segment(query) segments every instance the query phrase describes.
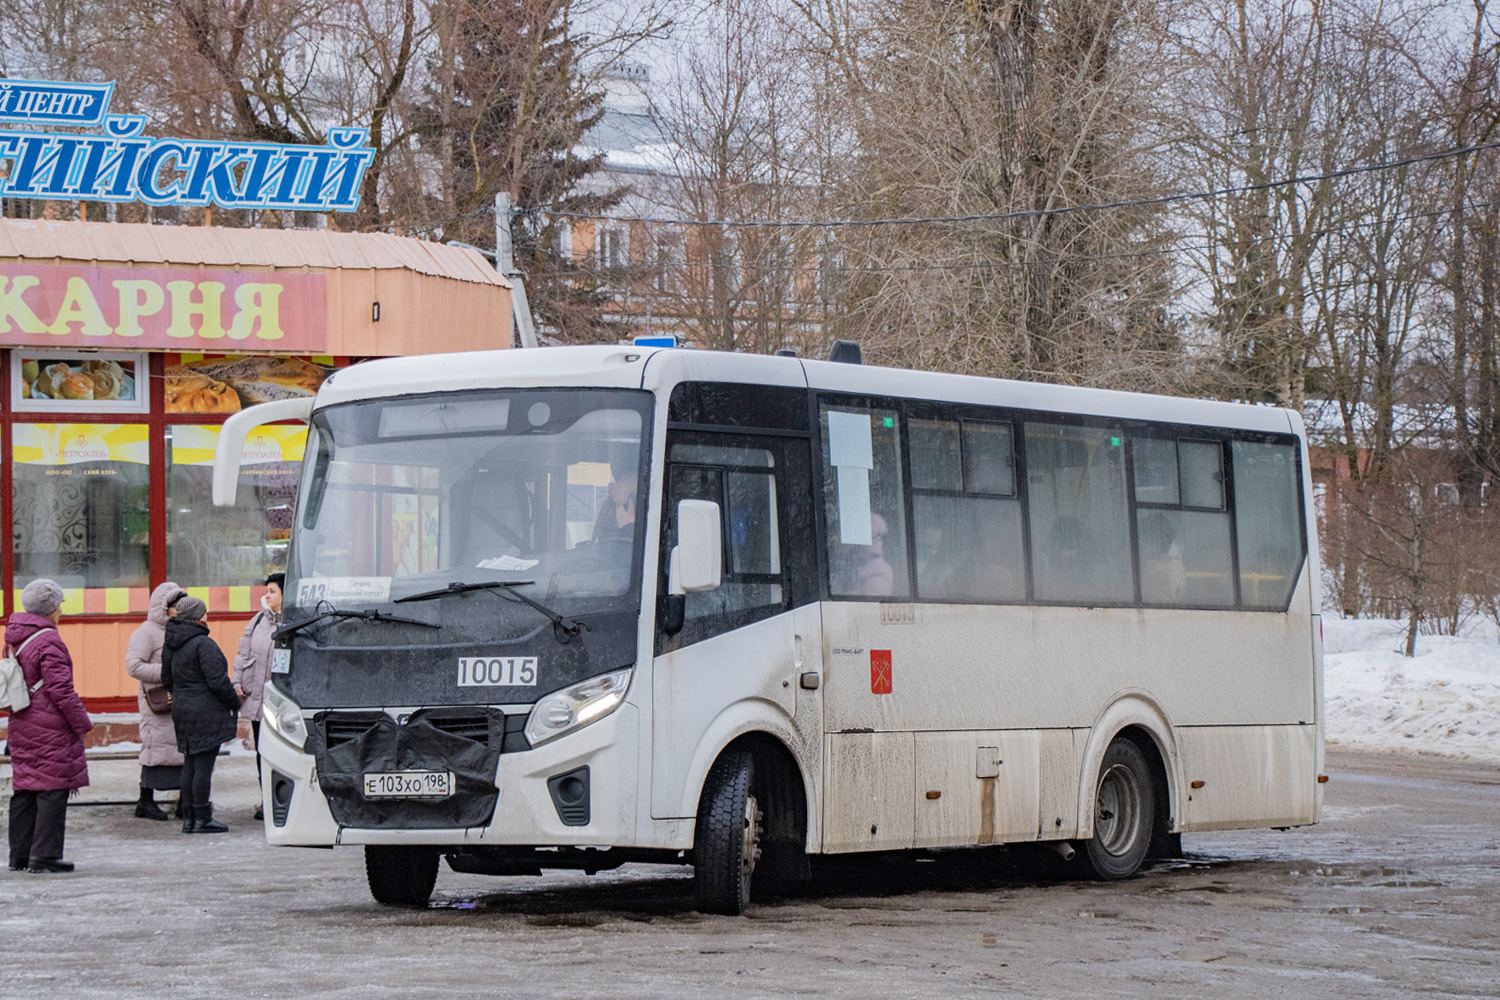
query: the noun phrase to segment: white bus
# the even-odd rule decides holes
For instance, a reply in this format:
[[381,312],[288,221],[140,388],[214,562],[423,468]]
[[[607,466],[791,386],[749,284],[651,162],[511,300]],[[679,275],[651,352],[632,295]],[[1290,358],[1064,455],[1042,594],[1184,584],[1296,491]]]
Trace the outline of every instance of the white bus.
[[560,867],[596,871],[632,861],[691,863],[701,910],[738,914],[756,894],[808,876],[808,855],[1048,841],[1085,876],[1128,878],[1147,857],[1175,854],[1183,831],[1302,826],[1319,820],[1322,716],[1318,562],[1302,421],[1289,410],[774,357],[623,347],[579,347],[405,358],[365,363],[334,374],[312,400],[263,404],[225,424],[216,471],[216,503],[233,502],[240,440],[255,422],[302,417],[311,424],[262,737],[265,831],[272,846],[362,845],[372,894],[383,903],[424,904],[442,859],[461,873],[522,874]]

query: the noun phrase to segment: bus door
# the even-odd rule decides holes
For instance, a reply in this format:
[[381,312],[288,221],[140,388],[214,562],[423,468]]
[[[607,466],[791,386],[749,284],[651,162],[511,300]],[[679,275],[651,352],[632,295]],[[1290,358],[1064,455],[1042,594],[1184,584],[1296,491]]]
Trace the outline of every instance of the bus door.
[[[695,816],[701,776],[692,772],[704,754],[713,755],[743,725],[785,734],[808,774],[816,778],[820,768],[822,726],[821,677],[821,626],[817,603],[809,444],[804,436],[668,430],[665,490],[653,677],[652,816],[659,819]],[[669,621],[666,568],[676,537],[677,503],[688,498],[716,502],[721,513],[723,582],[716,590],[686,595],[680,624]]]

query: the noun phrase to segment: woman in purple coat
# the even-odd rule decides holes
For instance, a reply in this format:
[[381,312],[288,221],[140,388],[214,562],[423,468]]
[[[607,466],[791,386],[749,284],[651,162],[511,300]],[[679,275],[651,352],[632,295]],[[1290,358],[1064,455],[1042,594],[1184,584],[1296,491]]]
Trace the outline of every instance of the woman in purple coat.
[[57,630],[64,593],[60,585],[49,579],[37,579],[26,585],[22,594],[23,612],[12,614],[5,630],[5,643],[16,651],[28,687],[42,683],[32,694],[29,707],[10,717],[9,738],[14,787],[9,816],[9,869],[43,873],[73,871],[73,863],[62,860],[67,798],[71,792],[89,784],[82,736],[93,727],[73,685],[72,660]]

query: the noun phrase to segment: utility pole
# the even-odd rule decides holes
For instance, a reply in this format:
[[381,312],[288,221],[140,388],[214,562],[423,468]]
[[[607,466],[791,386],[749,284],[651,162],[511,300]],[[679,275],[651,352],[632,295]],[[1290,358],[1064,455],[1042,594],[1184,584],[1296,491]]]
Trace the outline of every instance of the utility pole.
[[512,211],[509,191],[496,194],[494,207],[496,242],[496,269],[511,282],[511,297],[513,322],[521,347],[532,348],[538,346],[534,323],[526,293],[523,275],[515,268],[511,227]]

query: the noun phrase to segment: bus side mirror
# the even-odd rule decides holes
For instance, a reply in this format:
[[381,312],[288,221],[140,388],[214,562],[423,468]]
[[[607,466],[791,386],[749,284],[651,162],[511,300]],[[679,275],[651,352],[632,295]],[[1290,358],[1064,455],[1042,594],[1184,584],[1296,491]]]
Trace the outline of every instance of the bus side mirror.
[[314,397],[299,397],[262,403],[241,411],[228,418],[220,428],[215,451],[212,480],[212,499],[215,506],[230,507],[235,505],[243,448],[246,439],[254,429],[265,424],[285,420],[299,420],[310,423],[314,401]]
[[670,595],[709,591],[720,587],[722,580],[722,535],[720,509],[717,503],[701,500],[683,500],[678,503],[677,520],[677,544],[670,553],[668,589]]

